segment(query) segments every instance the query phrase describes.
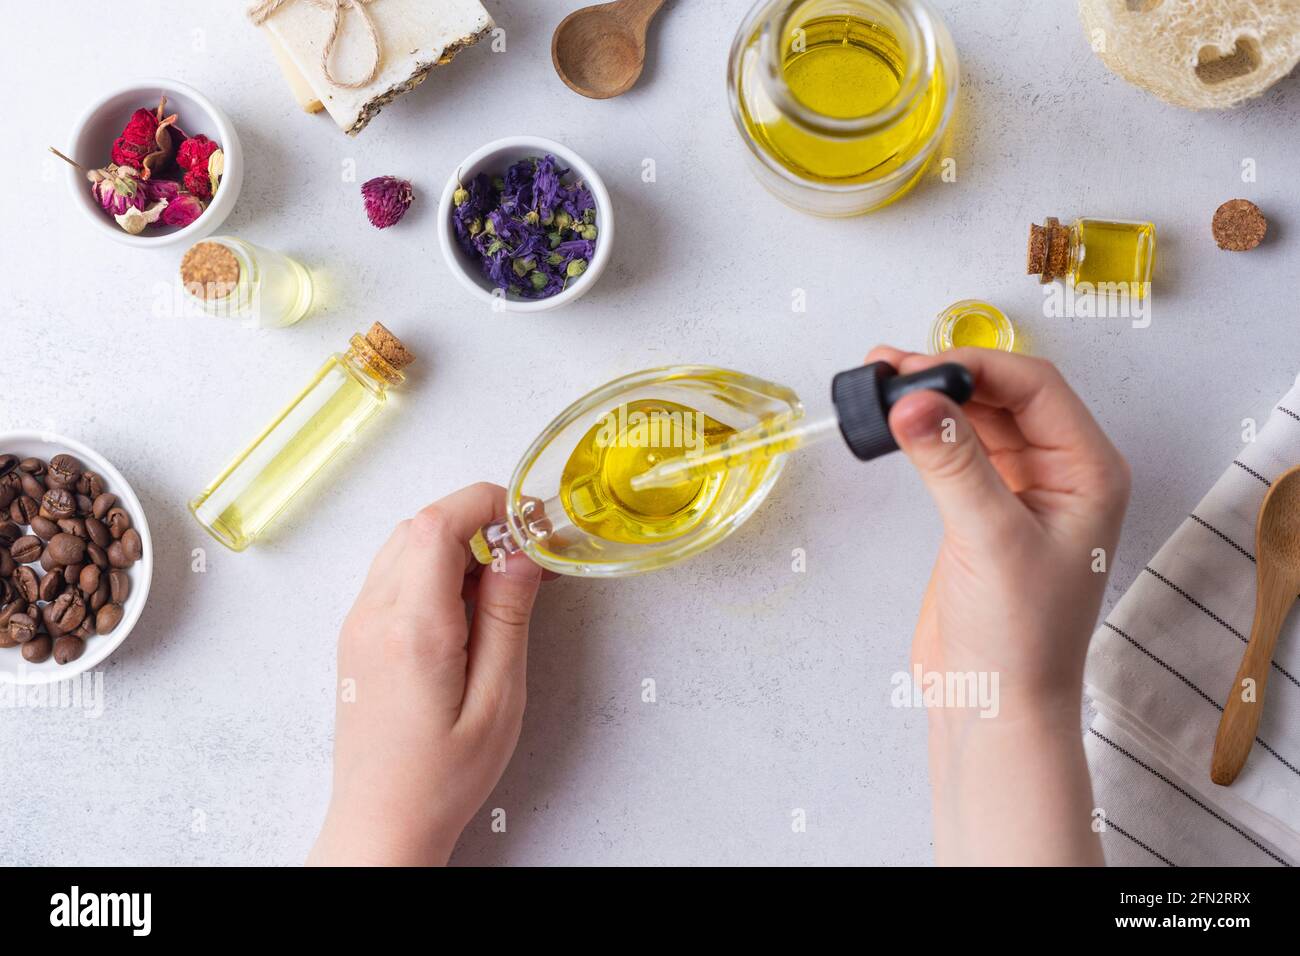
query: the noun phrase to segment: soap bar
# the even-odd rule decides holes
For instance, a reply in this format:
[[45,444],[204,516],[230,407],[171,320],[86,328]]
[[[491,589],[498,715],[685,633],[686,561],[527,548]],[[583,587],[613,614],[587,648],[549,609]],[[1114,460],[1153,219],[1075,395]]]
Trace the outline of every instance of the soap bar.
[[[307,90],[290,79],[297,101],[306,108],[313,99],[319,101],[343,131],[355,136],[388,102],[419,85],[435,66],[449,62],[459,51],[483,38],[495,27],[492,18],[478,0],[374,0],[365,6],[374,24],[381,48],[380,68],[374,80],[359,89],[336,86],[325,77],[322,57],[331,29],[333,14],[311,3],[288,0],[262,23],[282,57],[287,77],[293,67]],[[346,7],[330,59],[330,71],[338,79],[348,83],[366,77],[374,61],[374,44],[358,11]]]

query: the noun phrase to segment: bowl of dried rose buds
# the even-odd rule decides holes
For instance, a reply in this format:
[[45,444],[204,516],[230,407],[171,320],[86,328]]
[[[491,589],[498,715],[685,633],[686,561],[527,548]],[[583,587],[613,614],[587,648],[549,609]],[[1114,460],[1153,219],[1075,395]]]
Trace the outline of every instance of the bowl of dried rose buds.
[[242,150],[232,123],[222,110],[196,89],[169,79],[144,80],[106,92],[84,112],[74,128],[68,151],[50,150],[69,164],[69,180],[75,201],[95,228],[118,240],[140,246],[161,246],[194,241],[218,229],[233,207],[243,182]]
[[614,230],[612,205],[608,191],[596,171],[578,155],[557,142],[537,137],[517,136],[490,142],[461,161],[444,189],[439,208],[439,238],[443,256],[456,278],[472,295],[499,311],[529,313],[550,310],[577,299],[592,287],[610,259]]

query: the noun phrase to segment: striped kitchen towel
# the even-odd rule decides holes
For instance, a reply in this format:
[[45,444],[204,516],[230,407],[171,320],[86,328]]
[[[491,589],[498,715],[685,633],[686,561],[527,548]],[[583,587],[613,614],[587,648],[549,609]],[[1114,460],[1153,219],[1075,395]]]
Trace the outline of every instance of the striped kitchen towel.
[[1300,379],[1200,503],[1153,558],[1098,629],[1090,647],[1084,687],[1099,712],[1085,738],[1107,859],[1112,864],[1159,865],[1292,865],[1300,860],[1300,612],[1290,614],[1276,649],[1257,738],[1245,768],[1231,787],[1218,787],[1209,780],[1210,759],[1222,709],[1249,637],[1255,601],[1255,519],[1272,479],[1300,461]]

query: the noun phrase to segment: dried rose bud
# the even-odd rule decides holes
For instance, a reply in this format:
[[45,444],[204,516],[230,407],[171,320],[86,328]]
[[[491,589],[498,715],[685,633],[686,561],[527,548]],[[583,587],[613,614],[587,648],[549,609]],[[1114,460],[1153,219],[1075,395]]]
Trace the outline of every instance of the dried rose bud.
[[204,135],[198,134],[185,140],[178,149],[176,156],[177,164],[187,172],[196,166],[206,169],[211,154],[219,149],[219,145]]
[[145,205],[147,197],[138,172],[134,167],[111,164],[103,169],[88,170],[87,177],[92,184],[92,194],[106,212],[115,216],[121,215],[132,209],[140,209]]
[[137,235],[144,231],[146,226],[157,221],[169,204],[166,200],[160,200],[143,209],[133,208],[120,215],[113,217],[128,234]]
[[168,202],[160,218],[161,223],[165,225],[184,227],[195,221],[205,210],[205,204],[196,197],[190,194],[179,194],[176,198]]
[[160,120],[153,109],[140,108],[133,113],[125,129],[113,143],[111,153],[112,162],[119,166],[129,166],[142,169],[144,158],[157,149],[156,140]]
[[365,182],[361,188],[367,215],[371,224],[380,229],[389,227],[401,220],[413,201],[413,191],[410,182],[391,176],[381,176]]

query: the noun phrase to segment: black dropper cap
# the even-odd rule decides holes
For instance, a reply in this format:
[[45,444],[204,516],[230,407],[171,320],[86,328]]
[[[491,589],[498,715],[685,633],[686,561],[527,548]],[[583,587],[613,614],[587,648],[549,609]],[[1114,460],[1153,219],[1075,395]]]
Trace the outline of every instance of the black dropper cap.
[[876,362],[838,373],[832,381],[832,400],[836,410],[842,436],[855,456],[861,460],[869,460],[899,449],[888,425],[888,415],[894,404],[906,394],[923,388],[941,392],[961,405],[972,396],[974,385],[971,373],[958,363],[945,363],[920,372],[901,376],[886,362]]

